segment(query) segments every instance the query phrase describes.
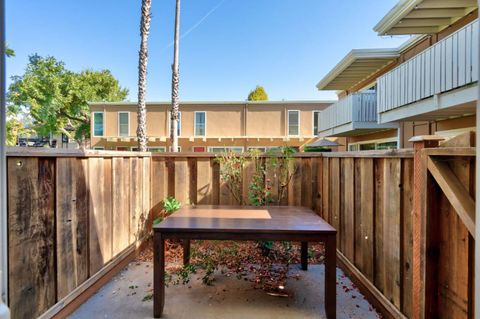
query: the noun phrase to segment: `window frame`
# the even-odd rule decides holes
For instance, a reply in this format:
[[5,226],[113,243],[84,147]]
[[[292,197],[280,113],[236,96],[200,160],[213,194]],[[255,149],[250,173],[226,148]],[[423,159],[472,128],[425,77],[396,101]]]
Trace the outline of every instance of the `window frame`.
[[200,152],[195,151],[195,148],[202,148],[204,149],[203,152],[207,152],[207,146],[200,146],[196,145],[198,146],[192,146],[192,152],[197,153],[202,153]]
[[[194,136],[197,137],[206,137],[207,135],[207,112],[205,111],[194,111]],[[197,129],[196,131],[197,125],[197,113],[203,113],[204,115],[204,135],[197,135]]]
[[[385,138],[381,139],[369,140],[353,143],[348,143],[347,147],[347,151],[351,152],[362,151],[367,151],[365,150],[361,150],[361,145],[370,144],[375,144],[375,150],[377,150],[377,145],[379,144],[395,142],[396,144],[397,150],[399,146],[398,140],[395,136],[390,138]],[[358,148],[357,150],[352,151],[350,150],[350,146],[354,147],[354,146]]]
[[269,148],[265,146],[249,146],[248,148],[247,146],[247,151],[249,151],[253,149],[258,150],[259,150],[263,153],[266,153],[267,152]]
[[[312,113],[312,134],[314,137],[318,137],[320,132],[319,128],[320,116],[321,110],[313,110]],[[320,115],[318,116],[317,129],[318,131],[316,133],[318,134],[315,134],[315,115],[317,113]]]
[[[126,111],[121,111],[117,112],[117,132],[119,137],[129,137],[130,135],[130,112]],[[127,135],[122,135],[120,131],[121,128],[120,117],[121,114],[127,114]]]
[[211,153],[223,153],[221,152],[214,152],[211,150],[216,148],[220,149],[224,149],[225,152],[229,152],[233,150],[231,149],[241,149],[241,151],[237,153],[242,153],[245,151],[244,147],[240,146],[209,146],[207,149],[208,152]]
[[[147,152],[158,153],[165,153],[166,151],[166,147],[162,146],[155,147],[155,146],[153,147],[147,147]],[[153,149],[164,150],[162,151],[152,152],[151,150]]]
[[[287,110],[287,136],[291,136],[293,137],[300,136],[300,128],[301,126],[300,121],[301,123],[300,114],[300,110]],[[297,127],[298,125],[298,130],[297,134],[290,134],[290,113],[292,112],[297,112],[298,114],[298,122]]]
[[[105,112],[92,112],[93,117],[92,134],[93,137],[101,137],[105,136]],[[97,114],[102,114],[102,135],[96,135],[95,132],[95,115]]]
[[91,149],[94,150],[105,150],[105,147],[101,146],[95,146]]
[[[182,116],[181,111],[178,111],[179,117],[178,126],[177,128],[178,132],[177,136],[179,137],[183,136],[181,135],[182,129],[181,131],[182,121]],[[171,126],[171,111],[168,111],[167,117],[168,115],[167,121],[168,119],[168,125],[167,130],[168,136],[170,136]]]

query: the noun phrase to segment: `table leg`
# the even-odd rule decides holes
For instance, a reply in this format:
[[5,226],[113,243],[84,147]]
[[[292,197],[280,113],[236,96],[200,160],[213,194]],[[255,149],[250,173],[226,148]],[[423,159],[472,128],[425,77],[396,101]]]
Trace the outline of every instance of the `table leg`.
[[332,235],[327,237],[325,244],[325,308],[326,314],[328,319],[336,319],[336,235]]
[[188,265],[190,262],[190,240],[185,239],[184,241],[183,239],[183,261],[184,265]]
[[159,319],[162,315],[164,306],[165,296],[165,240],[159,232],[155,232],[154,235],[154,284],[153,297],[154,317]]
[[306,271],[307,269],[308,271],[308,242],[301,242],[301,269]]

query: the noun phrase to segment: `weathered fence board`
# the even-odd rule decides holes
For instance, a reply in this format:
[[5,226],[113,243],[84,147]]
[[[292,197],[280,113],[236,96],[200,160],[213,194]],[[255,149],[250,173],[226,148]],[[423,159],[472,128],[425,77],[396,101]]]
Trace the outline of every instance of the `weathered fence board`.
[[209,158],[202,158],[198,159],[196,167],[197,167],[197,192],[196,199],[198,204],[203,205],[209,205],[213,203],[212,196],[213,198],[213,175],[211,161]]
[[385,277],[384,286],[384,295],[398,308],[400,308],[400,243],[400,195],[401,161],[397,159],[385,159],[384,174],[384,191],[383,234],[383,244],[385,264],[384,273]]
[[112,179],[111,175],[112,163],[112,159],[94,158],[89,158],[89,173],[88,171],[90,197],[89,214],[89,242],[90,264],[90,276],[99,271],[113,257],[112,250],[113,219],[112,212]]
[[[470,297],[471,280],[473,276],[469,261],[474,257],[470,255],[472,240],[467,228],[444,194],[441,194],[439,208],[439,245],[438,268],[437,291],[438,289],[437,312],[440,318],[469,318],[470,304],[472,299]],[[472,176],[471,173],[472,166],[470,160],[465,158],[457,158],[449,162],[451,170],[465,187],[468,193]]]
[[57,257],[57,295],[60,299],[64,297],[86,280],[89,274],[88,245],[88,217],[89,197],[87,188],[88,164],[88,159],[64,158],[58,158],[56,164],[56,237],[57,247],[56,251]]
[[413,236],[412,232],[413,196],[413,161],[402,161],[402,184],[401,182],[402,190],[402,211],[401,216],[402,222],[401,226],[402,228],[401,257],[402,263],[401,267],[402,275],[401,274],[402,281],[401,285],[402,291],[402,303],[401,310],[407,317],[411,317],[412,297],[412,287],[413,287],[411,267],[412,263],[412,256]]
[[152,189],[152,213],[155,218],[161,211],[162,209],[161,201],[168,195],[168,172],[167,159],[159,157],[154,157],[151,164],[152,168],[152,177],[151,175],[152,183],[151,181]]
[[374,236],[374,193],[374,168],[372,159],[358,159],[355,164],[355,221],[356,225],[355,230],[355,264],[369,280],[373,282],[374,266],[374,248],[373,244]]
[[113,158],[112,169],[112,183],[113,193],[112,208],[113,216],[112,220],[113,224],[113,237],[112,241],[113,245],[113,255],[117,255],[126,248],[127,248],[130,242],[130,228],[129,191],[130,170],[128,158]]
[[341,191],[342,195],[341,208],[341,233],[346,235],[341,236],[341,247],[342,251],[347,258],[353,261],[354,259],[354,206],[355,202],[354,177],[354,158],[346,158],[342,160],[341,177]]
[[384,232],[384,228],[385,210],[383,209],[385,200],[384,195],[385,182],[383,177],[384,175],[384,165],[385,159],[375,160],[375,212],[374,225],[375,247],[374,265],[375,269],[375,275],[374,282],[376,287],[383,293],[385,284],[385,273],[384,240],[383,236]]
[[10,157],[8,161],[8,218],[9,240],[9,302],[12,318],[36,318],[56,303],[55,243],[55,160],[51,158],[20,158]]

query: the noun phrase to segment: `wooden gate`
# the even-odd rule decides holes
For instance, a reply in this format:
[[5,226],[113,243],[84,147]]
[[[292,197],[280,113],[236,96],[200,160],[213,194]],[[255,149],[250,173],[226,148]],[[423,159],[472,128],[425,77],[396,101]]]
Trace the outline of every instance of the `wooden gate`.
[[413,299],[413,318],[473,318],[474,300],[474,292],[473,288],[474,278],[474,245],[475,223],[475,147],[451,147],[447,144],[442,147],[436,148],[437,142],[427,139],[415,141],[415,184],[419,186],[418,191],[414,195],[414,242],[413,271],[414,276]]

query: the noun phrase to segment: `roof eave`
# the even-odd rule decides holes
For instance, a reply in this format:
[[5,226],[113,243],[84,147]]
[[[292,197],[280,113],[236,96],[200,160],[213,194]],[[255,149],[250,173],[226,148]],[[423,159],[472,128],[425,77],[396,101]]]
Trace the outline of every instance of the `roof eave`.
[[395,58],[399,56],[398,49],[391,48],[389,49],[355,49],[351,51],[329,72],[323,79],[318,82],[316,86],[318,90],[322,90],[340,74],[344,71],[357,59],[367,58],[372,59],[378,58],[379,59]]
[[424,0],[402,0],[394,6],[375,26],[373,29],[376,32],[381,36],[386,35],[388,31],[421,2]]

